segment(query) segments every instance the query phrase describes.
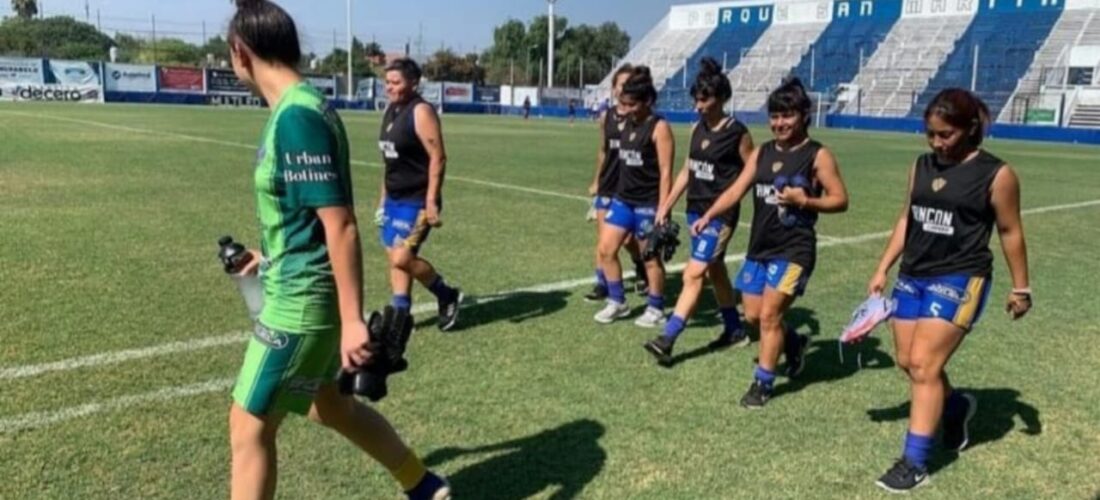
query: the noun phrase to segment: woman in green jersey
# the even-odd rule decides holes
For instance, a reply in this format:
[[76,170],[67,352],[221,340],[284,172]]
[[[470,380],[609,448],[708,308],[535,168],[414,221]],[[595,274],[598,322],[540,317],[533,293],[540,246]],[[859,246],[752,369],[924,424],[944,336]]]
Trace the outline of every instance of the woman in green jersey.
[[383,415],[339,392],[334,381],[339,369],[352,370],[370,362],[371,354],[366,348],[370,333],[363,319],[361,247],[353,203],[347,135],[340,119],[319,92],[306,84],[297,69],[302,55],[295,23],[282,8],[266,0],[236,0],[237,11],[229,26],[229,42],[233,69],[241,80],[265,99],[273,110],[263,133],[254,174],[257,209],[263,244],[239,273],[261,273],[264,291],[264,306],[255,326],[234,391],[229,421],[232,454],[231,495],[233,499],[272,498],[276,487],[276,434],[286,413],[306,414],[311,420],[335,430],[386,467],[412,499],[449,499],[449,488],[442,478],[426,470],[420,459],[403,442]]

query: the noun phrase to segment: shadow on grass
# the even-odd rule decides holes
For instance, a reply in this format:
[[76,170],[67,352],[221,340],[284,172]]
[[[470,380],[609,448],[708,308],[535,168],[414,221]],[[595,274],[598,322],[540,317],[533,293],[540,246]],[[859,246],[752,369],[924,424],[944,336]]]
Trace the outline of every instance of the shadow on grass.
[[[814,310],[798,307],[792,307],[785,316],[785,323],[801,333],[805,333],[812,337],[820,335],[820,322],[816,319]],[[672,368],[679,364],[684,363],[705,356],[726,350],[729,347],[717,348],[711,348],[707,344],[673,356],[670,363],[662,364],[665,368]],[[718,312],[716,306],[710,310],[704,310],[701,305],[698,313],[691,319],[691,326],[709,325],[714,326],[722,324],[722,320],[717,316]],[[749,335],[756,343],[759,339],[759,333],[750,330]],[[715,336],[720,333],[716,331]]]
[[835,339],[823,339],[811,341],[804,356],[804,368],[801,374],[783,384],[776,385],[773,397],[795,393],[815,384],[836,381],[855,375],[862,369],[886,369],[895,366],[891,356],[880,349],[881,341],[877,338],[870,338],[854,346],[845,346],[843,363],[840,361],[839,344]]
[[529,498],[549,488],[556,488],[550,499],[569,499],[579,497],[586,485],[596,477],[602,469],[607,457],[599,442],[606,429],[600,422],[589,419],[581,419],[533,435],[495,444],[470,448],[449,447],[436,450],[423,459],[427,466],[434,467],[463,456],[477,454],[496,454],[490,458],[462,469],[448,476],[450,482],[457,498],[496,499],[518,499]]
[[[1019,431],[1032,437],[1042,434],[1042,424],[1039,410],[1030,404],[1020,400],[1021,392],[1010,388],[975,389],[967,388],[957,388],[973,395],[978,400],[978,408],[970,424],[969,449],[1002,439],[1017,426],[1014,419],[1018,416],[1025,426]],[[910,411],[910,402],[906,401],[894,407],[867,410],[867,414],[873,422],[898,421],[908,419]],[[958,453],[940,449],[928,464],[931,473],[948,466],[958,459]]]
[[[475,297],[467,297],[461,308],[458,323],[451,332],[467,330],[498,322],[520,323],[557,312],[565,308],[570,293],[566,291],[550,291],[548,292],[518,292],[506,294]],[[438,324],[438,316],[417,323],[418,329]]]

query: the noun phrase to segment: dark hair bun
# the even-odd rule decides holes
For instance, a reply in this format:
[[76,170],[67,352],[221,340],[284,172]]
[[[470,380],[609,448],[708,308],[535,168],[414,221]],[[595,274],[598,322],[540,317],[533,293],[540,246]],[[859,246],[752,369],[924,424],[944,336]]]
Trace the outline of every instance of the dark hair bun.
[[256,7],[264,3],[266,3],[265,0],[234,0],[235,5],[239,9],[247,9]]
[[708,77],[714,75],[722,74],[722,69],[719,63],[713,57],[704,57],[700,62],[700,67],[699,74],[703,77]]

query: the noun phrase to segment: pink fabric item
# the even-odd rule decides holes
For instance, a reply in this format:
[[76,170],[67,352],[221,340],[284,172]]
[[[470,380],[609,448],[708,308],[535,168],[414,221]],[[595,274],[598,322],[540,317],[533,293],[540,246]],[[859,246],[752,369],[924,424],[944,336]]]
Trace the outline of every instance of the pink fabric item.
[[852,319],[839,338],[840,342],[849,344],[857,342],[870,335],[877,326],[890,318],[894,311],[896,304],[894,300],[877,295],[873,295],[861,304],[852,315]]

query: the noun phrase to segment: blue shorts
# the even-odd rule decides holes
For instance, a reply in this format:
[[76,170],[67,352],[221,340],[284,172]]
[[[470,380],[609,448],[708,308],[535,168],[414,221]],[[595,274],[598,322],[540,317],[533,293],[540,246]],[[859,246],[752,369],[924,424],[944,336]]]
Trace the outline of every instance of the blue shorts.
[[765,288],[770,288],[789,296],[801,296],[804,292],[812,272],[795,263],[779,259],[773,259],[761,261],[746,259],[735,281],[735,287],[743,293],[751,295],[763,295]]
[[655,222],[656,206],[636,206],[622,201],[613,197],[604,222],[623,229],[629,233],[633,234],[636,239],[643,240],[647,238],[652,231]]
[[612,199],[610,196],[604,196],[597,195],[593,199],[592,207],[598,211],[606,211],[611,207]]
[[380,231],[381,241],[384,247],[391,249],[401,246],[408,248],[416,252],[419,248],[428,238],[431,228],[426,219],[425,203],[421,202],[398,201],[387,198],[384,203],[383,210],[383,223]]
[[963,275],[949,275],[927,278],[914,278],[900,274],[894,286],[892,297],[897,301],[897,308],[893,318],[900,320],[918,320],[924,318],[937,318],[942,319],[968,331],[977,323],[984,309],[992,281],[991,277]]
[[[704,263],[711,263],[724,256],[735,229],[721,220],[711,220],[706,229],[700,234],[691,238],[691,259]],[[687,221],[688,227],[692,227],[701,216],[697,213],[689,211],[687,215]]]

